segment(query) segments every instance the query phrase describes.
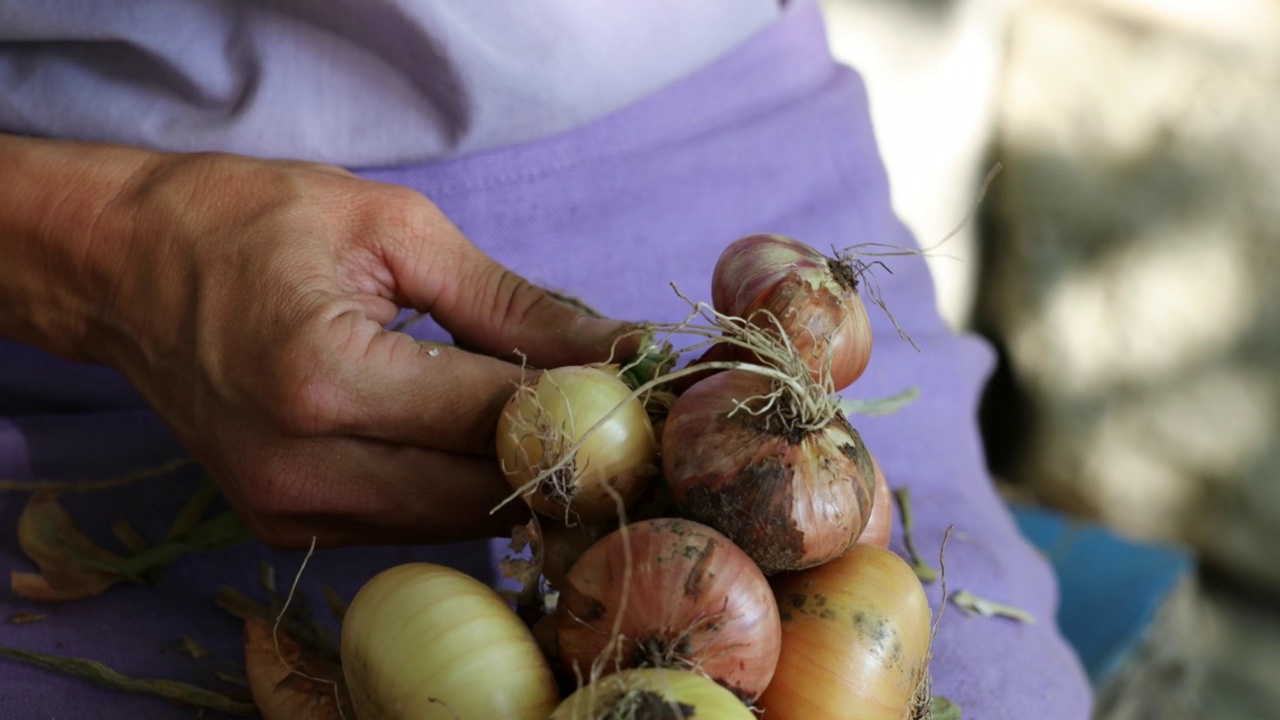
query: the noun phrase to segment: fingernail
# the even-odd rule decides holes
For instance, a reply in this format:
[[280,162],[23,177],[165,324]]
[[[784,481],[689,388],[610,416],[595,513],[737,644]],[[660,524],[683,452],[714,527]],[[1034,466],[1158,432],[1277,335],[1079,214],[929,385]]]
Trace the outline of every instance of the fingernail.
[[613,351],[616,358],[632,354],[637,349],[640,335],[635,324],[607,318],[582,315],[577,319],[572,330],[575,338],[597,350],[607,353]]
[[594,343],[605,341],[611,341],[616,337],[626,332],[632,326],[628,323],[609,318],[580,315],[572,328],[573,334],[582,339]]

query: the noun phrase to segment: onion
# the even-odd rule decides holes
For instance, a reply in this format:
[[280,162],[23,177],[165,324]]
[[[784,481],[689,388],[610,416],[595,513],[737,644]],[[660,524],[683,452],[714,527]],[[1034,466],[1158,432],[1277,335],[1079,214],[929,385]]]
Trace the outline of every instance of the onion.
[[412,563],[385,570],[368,581],[359,591],[344,615],[341,643],[343,669],[358,719],[416,719],[493,718],[543,720],[560,700],[552,673],[528,628],[492,588],[454,569],[426,563]]
[[856,542],[876,545],[886,549],[890,543],[893,525],[893,505],[892,494],[879,464],[873,455],[871,455],[875,484],[874,498],[871,512],[867,524]]
[[708,679],[689,672],[669,669],[631,669],[602,678],[580,689],[563,701],[548,720],[755,720],[756,716],[732,693]]
[[[727,315],[746,318],[766,329],[773,330],[772,322],[757,312],[768,311],[791,341],[819,382],[825,382],[828,373],[835,391],[847,387],[861,375],[869,362],[872,344],[872,330],[864,303],[858,292],[859,268],[847,259],[832,259],[801,242],[781,235],[757,234],[734,241],[722,253],[713,271],[712,300],[716,310]],[[751,361],[750,357],[738,349],[740,359]]]
[[839,412],[829,413],[810,425],[790,418],[785,401],[770,378],[743,370],[731,370],[706,377],[687,390],[672,407],[664,427],[662,460],[665,478],[680,514],[716,528],[739,546],[768,574],[813,566],[838,557],[858,539],[873,511],[874,473],[871,457],[857,432]]
[[503,409],[496,432],[496,453],[509,483],[523,495],[536,512],[567,521],[597,522],[617,515],[619,501],[628,506],[643,494],[656,470],[657,441],[644,406],[621,379],[595,367],[574,366],[547,370],[517,390]]
[[618,528],[589,549],[571,569],[557,605],[557,637],[560,656],[570,674],[585,678],[630,667],[665,667],[691,670],[715,680],[746,700],[755,699],[768,683],[778,656],[779,612],[767,580],[746,554],[720,533],[703,525],[683,519],[656,519]]
[[567,525],[549,519],[541,524],[544,550],[542,573],[549,586],[556,590],[563,589],[569,571],[579,558],[608,531],[608,527],[602,524],[585,525],[581,524]]
[[928,666],[931,640],[930,611],[923,588],[909,565],[892,552],[872,545],[858,544],[837,560],[805,571],[774,578],[773,584],[782,615],[783,649],[773,681],[757,703],[769,720],[791,720],[833,717],[856,717],[860,720],[909,720],[928,704]]

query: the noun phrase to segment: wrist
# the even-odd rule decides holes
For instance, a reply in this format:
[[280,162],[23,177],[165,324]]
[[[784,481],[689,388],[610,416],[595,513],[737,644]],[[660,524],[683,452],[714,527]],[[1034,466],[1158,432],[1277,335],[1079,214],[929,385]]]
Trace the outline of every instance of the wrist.
[[0,167],[3,175],[18,181],[3,183],[0,190],[0,334],[75,360],[97,362],[106,361],[110,337],[119,330],[108,316],[130,251],[131,215],[124,200],[136,182],[161,155],[131,148],[15,137],[0,135]]

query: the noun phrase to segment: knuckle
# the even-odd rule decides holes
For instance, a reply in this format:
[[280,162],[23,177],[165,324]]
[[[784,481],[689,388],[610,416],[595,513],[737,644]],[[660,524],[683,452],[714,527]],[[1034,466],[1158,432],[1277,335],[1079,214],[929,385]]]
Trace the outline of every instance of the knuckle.
[[314,436],[331,434],[339,429],[340,404],[336,398],[336,392],[332,385],[317,372],[305,372],[296,376],[283,391],[283,395],[275,409],[275,421],[279,429],[285,434],[299,436]]
[[389,185],[379,187],[379,191],[369,196],[371,204],[368,208],[370,223],[382,229],[385,235],[393,237],[413,237],[428,231],[438,220],[438,213],[426,197],[414,190],[400,186]]
[[434,264],[437,254],[456,251],[453,241],[458,237],[457,230],[431,201],[419,192],[400,186],[387,186],[370,196],[372,203],[364,223],[368,231],[366,237],[380,246],[379,251],[400,262],[411,272],[420,273],[422,268]]
[[266,375],[271,379],[266,385],[265,409],[270,422],[283,434],[294,436],[310,436],[331,434],[340,430],[342,425],[345,392],[338,372],[322,353],[309,347],[299,347],[299,343],[290,343],[275,357],[273,370]]
[[550,295],[513,271],[504,268],[498,273],[491,289],[489,307],[493,318],[505,324],[518,327],[532,323],[540,316],[557,308],[558,302]]

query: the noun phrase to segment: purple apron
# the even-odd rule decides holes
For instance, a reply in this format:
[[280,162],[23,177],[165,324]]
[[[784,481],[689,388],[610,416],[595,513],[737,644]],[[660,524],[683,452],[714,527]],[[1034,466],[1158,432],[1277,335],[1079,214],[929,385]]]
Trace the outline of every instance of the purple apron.
[[[710,299],[710,273],[721,247],[740,236],[763,231],[790,234],[822,249],[875,241],[915,248],[915,241],[891,211],[887,181],[872,134],[865,89],[858,76],[830,59],[816,2],[797,0],[774,26],[702,71],[612,116],[563,136],[500,151],[417,167],[362,170],[367,177],[411,186],[433,200],[478,246],[536,283],[580,297],[609,315],[626,319],[679,320],[688,310],[667,283],[696,298]],[[879,276],[883,298],[921,351],[901,340],[884,315],[872,308],[876,344],[868,371],[846,394],[871,399],[919,386],[920,398],[894,415],[853,419],[893,486],[909,486],[915,499],[917,543],[934,562],[946,527],[955,526],[946,552],[947,586],[1024,608],[1037,618],[1036,624],[967,616],[952,606],[944,614],[934,647],[934,691],[960,703],[966,718],[1084,720],[1090,716],[1090,693],[1079,662],[1053,626],[1058,592],[1049,569],[1018,532],[986,473],[976,421],[976,403],[993,358],[984,343],[950,333],[939,317],[926,265],[917,257],[894,257]],[[241,624],[213,606],[214,593],[224,584],[255,594],[261,560],[270,561],[283,584],[295,574],[301,554],[277,554],[252,544],[184,560],[166,569],[160,587],[119,586],[97,598],[51,606],[22,601],[0,588],[0,645],[100,660],[131,677],[165,677],[218,688],[213,669],[241,659]],[[183,451],[117,375],[105,369],[65,363],[12,343],[0,343],[0,478],[96,478],[123,474],[180,456]],[[195,711],[166,701],[116,692],[0,658],[0,718],[191,718]],[[492,556],[502,544],[477,543],[458,547],[351,549],[318,552],[299,587],[318,608],[324,583],[349,599],[364,580],[383,567],[419,558],[449,563],[492,581]],[[124,517],[157,540],[198,479],[195,469],[113,490],[65,497],[66,504],[90,535],[110,546],[109,525]],[[26,495],[0,493],[0,560],[5,568],[30,570],[16,543],[14,529]],[[196,659],[177,650],[185,634],[207,647],[212,656]],[[47,613],[38,623],[10,624],[14,613]],[[934,582],[927,589],[936,614],[941,589]],[[428,322],[414,332],[438,336]]]

